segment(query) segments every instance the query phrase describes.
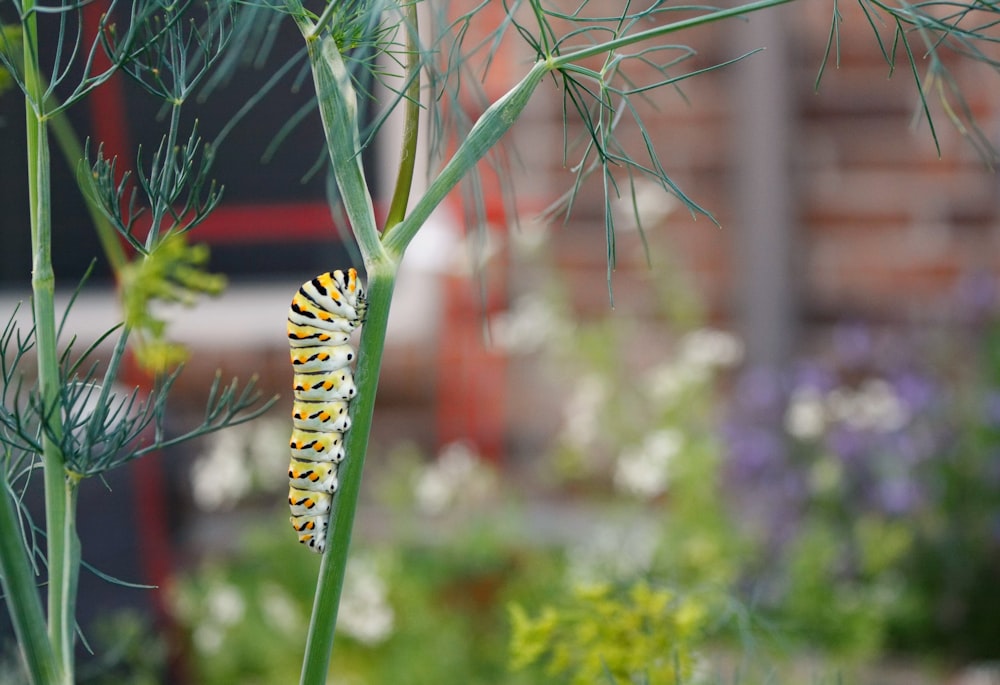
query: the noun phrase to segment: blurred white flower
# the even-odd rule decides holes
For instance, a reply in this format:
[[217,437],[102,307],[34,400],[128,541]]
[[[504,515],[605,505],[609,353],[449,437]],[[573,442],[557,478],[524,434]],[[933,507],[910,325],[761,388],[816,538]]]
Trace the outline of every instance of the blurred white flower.
[[206,441],[205,451],[200,454],[192,466],[191,475],[193,496],[196,503],[201,509],[209,511],[231,508],[250,493],[256,485],[268,490],[274,490],[288,483],[280,477],[285,473],[288,457],[288,425],[282,420],[259,420],[212,434]]
[[897,430],[907,424],[911,418],[908,410],[889,383],[881,379],[868,379],[856,390],[838,388],[830,392],[827,398],[827,405],[831,418],[844,423],[854,429],[887,432]]
[[492,489],[494,482],[494,475],[491,469],[484,464],[479,455],[465,442],[455,442],[445,446],[436,460],[425,467],[415,480],[414,495],[418,509],[427,514],[439,514],[449,507],[462,502],[474,502],[483,499]]
[[814,388],[804,387],[795,389],[791,395],[784,419],[785,428],[790,435],[798,439],[809,440],[821,437],[826,425],[826,410],[822,394]]
[[290,631],[301,625],[303,620],[297,607],[293,600],[282,587],[274,583],[267,583],[260,589],[260,602],[263,614],[267,618],[270,625],[281,630]]
[[736,366],[742,361],[744,353],[744,347],[739,338],[727,332],[715,329],[703,328],[685,334],[680,342],[678,360],[682,364],[688,364],[700,367],[713,368],[724,368]]
[[670,404],[682,399],[687,391],[709,382],[717,369],[736,366],[742,360],[744,352],[742,342],[736,337],[724,331],[704,328],[687,333],[680,339],[676,356],[650,369],[644,380],[645,390],[650,399],[659,404]]
[[656,431],[648,435],[641,445],[624,450],[618,458],[614,475],[614,484],[620,490],[649,500],[667,491],[670,477],[670,464],[683,447],[683,437],[679,431],[668,428]]
[[568,446],[583,452],[595,442],[604,423],[601,419],[608,396],[608,383],[599,375],[588,375],[579,379],[565,406],[563,427],[560,432],[560,441]]
[[246,452],[248,459],[248,465],[257,482],[265,489],[281,489],[287,486],[287,482],[281,477],[286,471],[289,458],[288,443],[291,429],[287,421],[279,419],[269,420],[258,419],[248,425],[248,432],[243,434],[246,441]]
[[565,331],[566,324],[559,314],[548,302],[536,295],[529,295],[518,298],[510,308],[493,316],[490,322],[490,332],[495,345],[510,354],[526,354],[534,352],[555,340]]
[[633,192],[622,196],[613,206],[616,225],[624,229],[636,230],[640,225],[645,230],[652,229],[674,211],[678,205],[676,198],[665,190],[660,184],[644,180],[635,182]]
[[243,597],[235,586],[226,584],[220,584],[209,594],[206,603],[207,613],[211,620],[223,626],[228,626],[238,623],[244,616],[246,605]]
[[670,404],[680,399],[686,391],[708,380],[707,367],[689,364],[683,364],[672,360],[653,367],[645,376],[644,383],[646,392],[653,401],[659,404]]
[[548,243],[550,235],[550,223],[540,218],[523,217],[518,221],[518,225],[509,227],[507,234],[513,247],[523,253],[535,253]]
[[687,682],[691,685],[707,685],[718,682],[719,676],[713,672],[711,659],[702,652],[695,652],[693,655],[693,661],[692,672],[688,678]]
[[394,624],[394,612],[388,600],[388,588],[371,560],[361,557],[352,557],[347,564],[344,580],[344,586],[338,616],[337,627],[339,631],[367,645],[374,645],[383,642],[391,635]]
[[655,524],[649,521],[632,520],[625,525],[608,524],[596,527],[586,539],[570,546],[567,550],[567,572],[572,584],[602,582],[611,579],[631,579],[646,573],[652,568],[655,552],[660,539],[661,532]]
[[229,429],[213,434],[210,439],[208,449],[193,463],[191,475],[193,499],[201,509],[210,511],[231,507],[251,490],[252,478],[246,464],[245,444],[239,430]]
[[225,632],[223,628],[213,623],[204,623],[197,626],[193,633],[193,640],[198,650],[203,653],[210,654],[219,652],[222,648],[225,636]]
[[452,493],[451,483],[438,469],[426,468],[418,478],[414,490],[417,507],[425,513],[436,514],[445,510],[451,501]]
[[169,592],[172,609],[187,622],[194,626],[192,639],[195,649],[206,654],[214,654],[223,649],[229,627],[237,624],[243,619],[246,612],[246,604],[237,586],[216,579],[212,580],[204,592],[182,585],[172,585]]

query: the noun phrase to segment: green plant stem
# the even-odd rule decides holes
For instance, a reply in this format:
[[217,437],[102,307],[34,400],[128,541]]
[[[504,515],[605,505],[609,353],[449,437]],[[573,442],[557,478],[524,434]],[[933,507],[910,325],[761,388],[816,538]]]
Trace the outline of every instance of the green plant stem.
[[[154,158],[159,157],[159,166],[154,162],[151,167],[149,182],[150,187],[160,190],[161,198],[170,196],[177,187],[177,178],[178,171],[175,158],[178,132],[180,128],[181,105],[175,102],[170,106],[170,120],[166,136]],[[145,248],[148,255],[161,241],[161,234],[164,229],[169,230],[174,229],[173,225],[164,226],[164,220],[169,214],[173,220],[173,207],[162,201],[152,201],[150,228],[145,240]]]
[[385,251],[394,259],[400,259],[409,243],[430,215],[456,185],[464,178],[507,132],[517,120],[537,86],[552,69],[552,65],[544,60],[535,63],[527,75],[515,86],[490,106],[476,122],[452,157],[403,221],[399,224],[384,238]]
[[376,223],[373,203],[368,190],[362,165],[357,117],[356,95],[350,80],[350,75],[334,39],[329,36],[317,38],[310,31],[304,30],[320,110],[334,173],[346,213],[367,267],[385,258]]
[[385,223],[386,232],[403,220],[407,210],[415,167],[420,118],[420,54],[417,46],[419,27],[415,2],[407,6],[406,16],[408,36],[407,57],[405,71],[410,83],[406,91],[406,100],[401,148],[398,173],[394,191]]
[[[309,25],[313,35],[318,35],[325,30],[330,23],[336,12],[339,8],[339,2],[329,2],[322,13],[313,24]],[[304,25],[301,22],[300,27]]]
[[[61,518],[56,520],[48,519],[47,526],[49,577],[49,619],[53,645],[67,682],[74,682],[75,615],[81,554],[76,525],[77,499],[79,478],[68,475],[62,467],[59,473],[59,485],[55,496],[59,501],[58,508]],[[54,571],[53,556],[59,557],[59,565]],[[53,610],[52,601],[58,602]],[[46,468],[46,481],[50,478]],[[59,550],[55,556],[53,550]]]
[[4,482],[0,487],[0,582],[21,654],[31,682],[37,684],[58,682],[58,670],[54,652],[46,632],[46,623],[34,573],[28,560],[29,555],[19,523],[14,497]]
[[[84,148],[55,95],[49,94],[44,109],[49,112],[56,112],[49,117],[50,130],[70,169],[77,170],[81,162],[85,160]],[[78,182],[88,212],[97,232],[99,240],[111,267],[116,275],[127,262],[127,256],[111,224],[103,214],[94,200],[86,190],[83,183]],[[39,81],[37,90],[40,92],[48,89],[48,84],[42,80],[42,75],[36,71]],[[23,53],[17,65],[23,70]],[[17,54],[10,56],[16,58]]]
[[386,265],[368,271],[368,313],[361,337],[356,375],[359,392],[351,403],[351,428],[346,435],[346,458],[339,468],[340,488],[333,500],[330,524],[331,532],[320,568],[300,680],[300,685],[325,685],[327,679],[338,611],[373,414],[382,356],[385,344],[388,316],[396,277],[394,265]]
[[55,326],[54,285],[55,280],[51,264],[51,236],[49,206],[49,151],[45,121],[29,121],[28,145],[30,162],[29,196],[34,206],[31,212],[33,261],[32,280],[33,303],[38,367],[38,391],[47,429],[42,434],[47,541],[49,635],[64,677],[70,682],[73,669],[73,596],[68,590],[75,585],[76,569],[72,568],[63,530],[73,531],[72,514],[66,507],[64,456],[61,451],[62,418],[57,407],[60,385]]
[[58,407],[60,384],[56,336],[54,300],[55,278],[51,262],[51,212],[50,150],[45,112],[45,89],[38,59],[38,34],[33,0],[24,2],[23,39],[27,157],[32,253],[32,286],[38,372],[38,392],[46,426],[42,434],[47,542],[48,592],[48,631],[60,680],[70,684],[73,679],[73,652],[75,593],[78,565],[74,561],[73,550],[78,550],[73,519],[75,508],[66,506],[75,499],[75,486],[71,498],[64,466],[64,456],[61,451],[62,419]]
[[[331,511],[327,547],[321,562],[300,679],[301,685],[323,685],[327,680],[339,606],[370,431],[390,306],[395,283],[396,263],[383,249],[375,220],[374,209],[362,167],[356,96],[348,71],[333,37],[319,37],[324,21],[311,25],[297,0],[289,0],[289,5],[306,40],[330,157],[345,210],[364,259],[368,280],[368,313],[362,332],[356,374],[359,393],[351,403],[352,426],[345,439],[348,458],[340,465],[338,476],[340,486]],[[419,58],[411,53],[407,63],[411,84],[407,91],[409,101],[399,175],[387,226],[397,223],[406,212],[416,153],[419,99]],[[411,48],[416,40],[415,7],[408,10],[411,23]]]

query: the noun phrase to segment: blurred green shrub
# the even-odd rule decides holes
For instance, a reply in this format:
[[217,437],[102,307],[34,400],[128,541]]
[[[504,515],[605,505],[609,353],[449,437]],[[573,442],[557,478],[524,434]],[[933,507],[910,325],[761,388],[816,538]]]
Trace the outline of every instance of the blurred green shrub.
[[695,600],[681,597],[664,588],[654,588],[641,580],[621,592],[607,584],[578,586],[572,592],[572,603],[558,608],[551,605],[545,605],[534,619],[523,606],[514,603],[511,608],[513,631],[511,649],[514,669],[539,666],[545,677],[538,682],[565,682],[577,685],[601,682],[656,683],[671,685],[689,681],[694,665],[695,649],[705,625],[707,614],[706,608]]

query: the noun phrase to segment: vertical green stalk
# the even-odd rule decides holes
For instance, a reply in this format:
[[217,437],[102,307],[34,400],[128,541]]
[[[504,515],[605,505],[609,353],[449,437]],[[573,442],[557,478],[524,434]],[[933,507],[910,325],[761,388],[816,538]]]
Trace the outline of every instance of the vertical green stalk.
[[356,375],[359,392],[351,404],[352,425],[345,438],[347,457],[339,468],[340,488],[333,500],[330,524],[331,531],[321,563],[300,680],[301,685],[325,685],[327,679],[339,603],[347,561],[364,464],[372,422],[377,387],[386,336],[388,317],[395,281],[395,267],[389,266],[368,271],[368,312],[361,337]]
[[29,554],[24,544],[13,495],[4,482],[0,487],[0,583],[12,622],[17,641],[30,681],[36,684],[59,682],[57,664],[51,644],[46,633],[46,624],[34,573],[29,562]]
[[[351,429],[345,437],[347,458],[338,470],[339,490],[333,500],[327,546],[321,562],[300,679],[301,685],[324,685],[327,680],[337,618],[371,425],[397,265],[383,250],[375,220],[373,205],[361,163],[356,97],[348,72],[333,36],[319,36],[321,24],[312,25],[302,12],[292,12],[307,43],[328,149],[341,198],[364,259],[367,276],[367,316],[363,327],[355,376],[359,391],[351,403]],[[398,221],[406,206],[415,155],[418,111],[414,110],[407,119],[413,132],[405,137],[402,165],[393,204],[393,221]],[[415,103],[419,96],[419,82],[413,73],[416,86],[407,90]],[[408,60],[408,69],[419,69],[419,60]],[[289,0],[290,8],[302,10],[296,0]]]
[[48,630],[61,682],[71,683],[73,679],[73,650],[75,595],[78,567],[78,545],[73,518],[75,514],[75,486],[67,481],[61,449],[62,419],[58,407],[60,384],[56,337],[54,298],[55,278],[51,262],[51,198],[50,153],[45,105],[45,88],[38,60],[38,32],[33,0],[24,0],[23,37],[28,183],[33,263],[32,268],[32,285],[38,371],[38,386],[46,427],[42,434],[47,539],[48,595]]
[[[149,179],[149,187],[158,188],[168,196],[177,186],[177,172],[174,157],[178,132],[180,128],[181,103],[175,101],[171,103],[170,114],[170,122],[167,130],[167,134],[154,158],[159,157],[159,164],[154,162],[151,167]],[[152,204],[150,229],[145,241],[145,249],[150,252],[160,243],[161,232],[164,227],[164,218],[172,208],[164,202],[154,202]],[[167,226],[171,230],[174,226]]]
[[419,29],[417,8],[415,2],[406,7],[406,18],[408,37],[405,74],[411,80],[405,94],[406,99],[399,165],[395,187],[386,218],[385,233],[404,219],[409,201],[415,167],[420,118],[421,57],[418,44]]
[[385,235],[384,250],[396,260],[401,259],[406,248],[427,219],[453,188],[475,167],[509,130],[517,120],[539,83],[551,70],[551,63],[547,61],[537,61],[525,77],[487,109],[475,123],[452,157],[405,218]]
[[373,260],[381,261],[384,256],[375,219],[374,207],[365,178],[360,151],[356,95],[348,71],[335,40],[332,36],[318,37],[303,28],[306,41],[331,162],[343,204],[367,267]]

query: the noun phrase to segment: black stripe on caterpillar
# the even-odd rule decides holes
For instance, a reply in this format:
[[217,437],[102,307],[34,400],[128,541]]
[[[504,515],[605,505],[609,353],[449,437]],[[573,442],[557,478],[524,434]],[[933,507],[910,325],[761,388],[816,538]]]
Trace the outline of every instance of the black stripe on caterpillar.
[[344,434],[350,427],[349,404],[357,392],[350,366],[356,353],[349,341],[352,332],[363,324],[367,305],[364,292],[355,268],[323,274],[303,284],[293,298],[289,311],[287,329],[294,375],[293,429],[290,441],[289,490],[290,521],[299,541],[318,553],[324,552],[333,497],[338,488],[338,466],[345,459]]

